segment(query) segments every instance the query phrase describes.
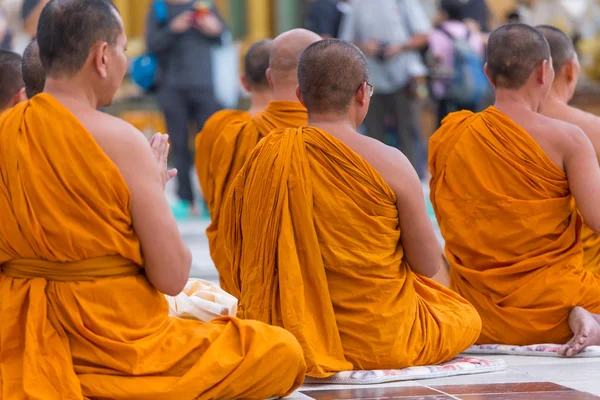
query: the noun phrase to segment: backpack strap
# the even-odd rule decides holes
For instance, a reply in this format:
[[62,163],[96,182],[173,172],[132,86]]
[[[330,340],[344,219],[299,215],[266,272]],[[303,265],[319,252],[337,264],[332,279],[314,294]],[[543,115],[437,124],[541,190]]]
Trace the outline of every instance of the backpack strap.
[[167,4],[165,0],[155,0],[152,5],[154,14],[158,22],[162,24],[166,23],[168,19],[168,9]]
[[[443,33],[450,39],[454,42],[454,41],[459,40],[459,39],[455,37],[447,30],[440,24],[436,26],[435,29]],[[471,39],[471,31],[467,26],[467,34],[465,40],[468,41]]]

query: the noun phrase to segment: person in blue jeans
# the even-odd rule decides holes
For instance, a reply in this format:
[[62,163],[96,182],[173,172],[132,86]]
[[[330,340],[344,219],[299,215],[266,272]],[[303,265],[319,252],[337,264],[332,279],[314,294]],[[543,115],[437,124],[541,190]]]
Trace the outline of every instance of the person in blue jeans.
[[173,153],[174,166],[178,171],[178,195],[181,200],[178,208],[184,208],[189,215],[199,215],[193,194],[190,171],[194,162],[190,148],[190,122],[195,125],[194,132],[199,132],[208,118],[221,108],[215,97],[212,69],[211,46],[219,44],[221,35],[226,28],[216,9],[209,2],[186,0],[156,0],[166,2],[167,18],[163,20],[157,15],[152,5],[148,14],[146,39],[148,51],[156,55],[158,59],[157,95],[159,103],[164,113]]

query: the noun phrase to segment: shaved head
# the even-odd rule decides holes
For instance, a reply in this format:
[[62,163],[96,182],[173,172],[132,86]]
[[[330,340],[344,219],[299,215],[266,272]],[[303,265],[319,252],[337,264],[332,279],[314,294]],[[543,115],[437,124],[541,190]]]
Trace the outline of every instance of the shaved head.
[[93,47],[97,44],[105,42],[111,46],[115,45],[119,36],[124,30],[117,10],[110,0],[52,0],[45,7],[41,14],[38,26],[37,40],[39,45],[40,56],[46,72],[47,76],[59,75],[70,76],[80,71],[86,62]]
[[315,42],[322,40],[321,37],[313,32],[303,29],[293,29],[280,35],[274,39],[270,55],[270,61],[269,65],[270,71],[273,81],[297,81],[297,74],[298,62],[303,51],[310,45]]
[[489,37],[487,53],[487,62],[488,72],[493,83],[499,88],[515,90],[521,88],[527,81],[536,67],[545,60],[550,61],[551,57],[548,43],[540,32],[531,26],[523,24],[511,24],[498,27]]
[[367,61],[364,55],[354,44],[338,39],[327,39],[312,44],[305,50],[301,56],[298,67],[298,81],[303,100],[309,113],[331,113],[340,114],[346,112],[353,97],[364,82],[368,82],[369,76]]
[[544,25],[536,27],[543,35],[549,44],[554,68],[557,73],[559,72],[566,63],[574,59],[576,54],[575,47],[571,39],[563,32],[559,29],[552,26]]
[[37,94],[43,92],[45,83],[45,71],[39,55],[39,49],[36,39],[28,45],[23,54],[22,67],[23,80],[25,85],[27,97],[31,98]]
[[266,75],[266,71],[269,67],[270,54],[274,40],[268,40],[262,40],[251,45],[246,54],[245,59],[245,75],[247,83],[251,90],[262,90],[269,89],[269,84]]
[[10,105],[13,98],[24,86],[21,68],[22,59],[20,55],[10,51],[0,50],[0,110],[6,109]]

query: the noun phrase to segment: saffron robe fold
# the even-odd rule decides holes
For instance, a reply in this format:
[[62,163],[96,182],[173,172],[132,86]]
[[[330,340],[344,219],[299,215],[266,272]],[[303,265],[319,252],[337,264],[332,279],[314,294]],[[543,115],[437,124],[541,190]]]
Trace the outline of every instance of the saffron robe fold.
[[316,127],[276,130],[260,142],[235,180],[224,207],[222,219],[227,249],[232,259],[233,281],[241,295],[238,315],[284,327],[296,336],[304,349],[309,376],[325,377],[341,370],[356,369],[388,369],[439,363],[450,359],[474,343],[480,332],[480,320],[474,308],[456,294],[431,280],[413,273],[404,257],[395,194],[375,169],[339,140]]
[[207,186],[206,199],[211,218],[211,223],[207,229],[211,257],[219,273],[221,287],[235,297],[239,297],[231,280],[230,265],[225,252],[219,226],[221,208],[231,184],[258,142],[272,131],[279,128],[306,126],[308,117],[306,109],[298,102],[282,101],[271,101],[265,110],[255,115],[250,119],[235,121],[226,125],[215,142],[210,160],[208,179],[202,186]]
[[483,328],[478,344],[496,343],[522,345],[541,343],[564,343],[573,336],[567,322],[569,313],[574,306],[581,306],[594,313],[600,312],[600,286],[595,275],[584,270],[581,234],[582,221],[570,192],[566,174],[553,163],[530,135],[494,106],[478,114],[465,111],[449,115],[430,141],[431,200],[445,241],[445,252],[451,267],[451,287],[476,307],[483,321]]
[[219,111],[212,115],[206,122],[200,133],[196,136],[195,143],[195,165],[201,188],[205,198],[212,197],[211,189],[213,189],[209,184],[209,171],[211,158],[213,154],[214,144],[227,125],[236,121],[249,121],[252,117],[247,111],[237,110],[227,110]]
[[301,384],[305,369],[301,347],[290,333],[258,322],[226,317],[207,323],[168,317],[168,306],[165,297],[150,284],[143,273],[140,243],[132,227],[130,193],[118,169],[74,116],[49,94],[41,94],[0,117],[0,304],[0,398],[5,399],[170,399],[263,398],[285,395]]
[[585,269],[594,274],[600,273],[600,236],[590,229],[584,222],[582,229],[582,241],[583,245],[584,255],[583,265]]

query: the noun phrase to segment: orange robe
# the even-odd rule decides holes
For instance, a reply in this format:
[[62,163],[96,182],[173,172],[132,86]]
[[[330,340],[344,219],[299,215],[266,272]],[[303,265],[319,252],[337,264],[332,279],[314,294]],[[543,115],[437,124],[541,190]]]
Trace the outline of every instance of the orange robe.
[[530,135],[495,107],[491,107],[477,115],[467,111],[451,114],[430,140],[431,198],[446,246],[446,254],[451,266],[451,287],[476,307],[483,321],[482,334],[478,340],[480,344],[498,343],[520,345],[543,343],[564,343],[573,336],[567,322],[569,313],[574,306],[581,306],[595,313],[600,312],[600,286],[596,276],[584,270],[581,237],[582,221],[569,188],[566,174],[553,163]]
[[133,230],[130,211],[131,195],[117,168],[74,116],[49,94],[42,94],[2,115],[0,122],[0,275],[0,395],[4,400],[19,399],[43,400],[97,398],[106,399],[166,399],[264,398],[288,394],[303,381],[305,367],[301,347],[290,333],[256,322],[224,317],[209,323],[169,318],[166,299],[145,278],[139,240]]
[[600,236],[593,231],[584,223],[582,227],[582,240],[583,244],[584,256],[583,265],[585,269],[592,273],[596,274],[600,274]]
[[474,343],[480,332],[481,322],[474,308],[456,294],[431,280],[413,273],[404,257],[395,194],[378,172],[342,142],[320,129],[308,127],[274,131],[259,143],[235,181],[223,210],[223,227],[227,233],[226,246],[232,258],[233,279],[241,295],[238,315],[284,327],[295,335],[304,349],[309,376],[324,377],[341,370],[354,369],[386,369],[439,363],[450,359]]
[[212,188],[209,184],[209,170],[211,157],[213,153],[214,145],[219,136],[227,125],[236,121],[249,121],[252,117],[247,111],[235,110],[221,110],[211,116],[206,122],[201,132],[196,136],[195,145],[195,165],[202,191],[205,198]]
[[254,148],[261,139],[266,136],[274,129],[290,127],[297,127],[306,125],[308,118],[307,111],[299,102],[281,101],[271,101],[265,110],[244,121],[235,121],[227,125],[219,136],[214,145],[210,161],[208,180],[202,185],[207,187],[205,196],[211,217],[211,224],[207,229],[211,256],[219,273],[221,287],[236,297],[240,297],[232,281],[229,261],[225,251],[219,226],[221,209],[231,184]]

